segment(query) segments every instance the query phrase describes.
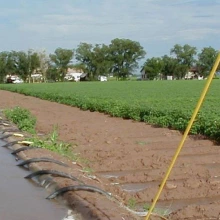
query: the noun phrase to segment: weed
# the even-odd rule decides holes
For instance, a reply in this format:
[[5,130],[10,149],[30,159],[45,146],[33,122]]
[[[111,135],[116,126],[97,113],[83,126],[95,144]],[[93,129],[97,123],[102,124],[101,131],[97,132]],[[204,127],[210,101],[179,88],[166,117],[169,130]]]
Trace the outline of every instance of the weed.
[[146,145],[150,142],[148,141],[136,141],[136,144],[141,145]]
[[84,167],[83,170],[83,172],[85,172],[89,174],[91,174],[93,172],[92,168],[88,167]]
[[135,209],[137,202],[135,198],[130,198],[127,203],[127,206],[131,209]]
[[[169,215],[171,213],[170,209],[160,208],[154,208],[153,211],[153,213],[155,213],[159,215],[164,216]],[[144,211],[148,211],[150,209],[151,205],[146,203],[146,204],[143,205],[143,209]]]
[[151,205],[150,205],[146,203],[146,204],[143,205],[143,207],[144,211],[148,211],[150,209]]
[[18,107],[16,107],[12,109],[8,109],[4,110],[4,115],[5,113],[6,118],[10,120],[17,125],[20,130],[25,131],[26,131],[33,134],[35,133],[36,119],[28,110]]
[[32,138],[27,138],[27,140],[33,142],[33,145],[59,153],[59,154],[67,157],[72,160],[77,161],[79,160],[79,157],[74,154],[71,148],[71,145],[58,140],[58,130],[57,126],[54,126],[53,131],[47,136],[43,139],[40,139],[36,134],[35,126],[36,124],[36,118],[31,114],[29,110],[18,107],[16,107],[12,109],[8,109],[4,110],[4,113],[6,117],[7,118],[17,125],[20,130],[25,131],[26,131],[32,134]]
[[77,159],[76,155],[72,152],[71,147],[71,145],[58,140],[58,134],[57,127],[56,125],[53,129],[52,133],[47,136],[43,139],[39,139],[39,137],[35,136],[32,137],[27,140],[32,141],[34,146],[38,146],[45,149],[51,150],[51,151],[59,153],[61,155],[68,157],[68,158],[73,160],[77,160]]

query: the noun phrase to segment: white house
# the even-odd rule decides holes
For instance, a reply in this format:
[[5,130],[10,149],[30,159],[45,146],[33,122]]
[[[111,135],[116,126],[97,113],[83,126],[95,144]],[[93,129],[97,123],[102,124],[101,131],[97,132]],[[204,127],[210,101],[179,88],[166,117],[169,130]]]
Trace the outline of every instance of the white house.
[[20,77],[16,75],[12,75],[8,74],[7,76],[6,74],[6,82],[9,83],[13,83],[18,84],[19,83],[23,83],[23,81]]
[[102,82],[107,81],[107,77],[105,76],[98,76],[98,80]]
[[80,77],[83,73],[83,70],[75,68],[68,68],[67,71],[67,73],[65,77],[63,78],[69,81],[73,81],[77,82],[80,81]]
[[77,82],[80,81],[80,76],[84,73],[75,72],[71,72],[73,73],[67,73],[65,77],[63,78],[69,81],[73,81]]

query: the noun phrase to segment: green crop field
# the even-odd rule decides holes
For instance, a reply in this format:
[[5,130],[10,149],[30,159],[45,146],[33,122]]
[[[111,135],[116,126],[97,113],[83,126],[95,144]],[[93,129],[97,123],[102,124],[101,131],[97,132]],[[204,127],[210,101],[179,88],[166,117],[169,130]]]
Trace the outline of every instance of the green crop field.
[[[206,81],[191,80],[187,81],[182,80],[178,81],[135,81],[101,82],[60,83],[34,84],[21,84],[17,85],[11,84],[1,84],[0,89],[8,90],[44,99],[78,107],[84,110],[97,111],[106,113],[113,116],[142,121],[159,126],[177,129],[182,131],[185,129],[203,89]],[[191,130],[191,134],[203,134],[216,140],[220,140],[220,80],[214,79],[197,118]]]

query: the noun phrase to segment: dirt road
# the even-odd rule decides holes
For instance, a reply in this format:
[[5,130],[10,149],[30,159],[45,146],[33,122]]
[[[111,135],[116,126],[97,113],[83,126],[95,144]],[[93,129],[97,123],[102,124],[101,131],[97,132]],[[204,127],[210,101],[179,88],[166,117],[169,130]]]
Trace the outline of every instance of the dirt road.
[[[8,108],[18,106],[29,109],[37,118],[37,129],[38,133],[49,134],[53,129],[54,124],[58,126],[60,139],[73,145],[73,150],[87,160],[89,168],[93,169],[93,174],[105,181],[105,189],[121,197],[125,202],[134,208],[138,209],[149,207],[158,189],[160,183],[175,151],[182,137],[178,131],[160,128],[154,128],[148,124],[117,118],[113,118],[96,112],[82,111],[76,108],[71,107],[5,91],[0,91],[0,109]],[[157,205],[157,213],[172,212],[168,219],[220,219],[220,147],[208,140],[195,138],[188,138],[180,155]]]

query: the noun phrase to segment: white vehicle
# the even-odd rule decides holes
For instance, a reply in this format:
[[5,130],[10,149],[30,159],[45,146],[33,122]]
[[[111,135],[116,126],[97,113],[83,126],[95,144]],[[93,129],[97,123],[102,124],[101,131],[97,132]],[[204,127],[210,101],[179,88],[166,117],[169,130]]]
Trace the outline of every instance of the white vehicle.
[[102,82],[107,81],[107,77],[105,76],[98,76],[98,80]]

